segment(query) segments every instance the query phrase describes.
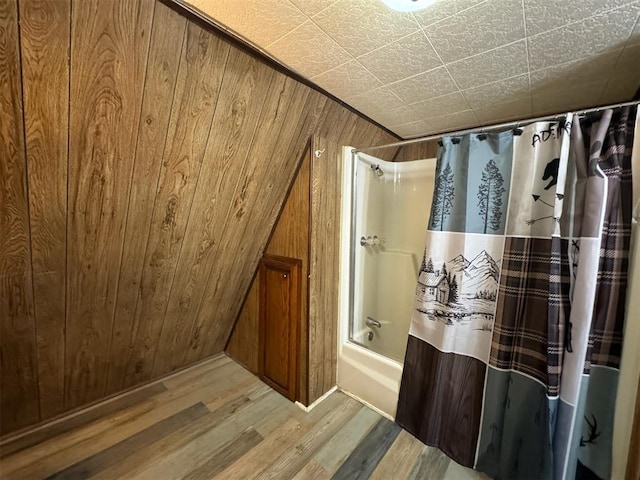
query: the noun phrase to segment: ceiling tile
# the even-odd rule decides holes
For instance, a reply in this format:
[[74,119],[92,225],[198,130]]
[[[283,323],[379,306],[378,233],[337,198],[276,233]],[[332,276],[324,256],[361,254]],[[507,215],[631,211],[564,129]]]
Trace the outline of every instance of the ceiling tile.
[[532,114],[532,104],[530,94],[515,100],[487,105],[474,111],[483,125],[490,125],[508,121],[529,118]]
[[499,103],[511,101],[520,98],[530,98],[530,93],[529,76],[526,74],[515,77],[487,84],[474,88],[465,90],[462,92],[472,108],[475,110],[484,107]]
[[636,24],[634,29],[627,43],[627,45],[631,45],[640,44],[640,13],[639,16],[637,20],[636,19]]
[[532,88],[539,90],[546,89],[561,89],[565,88],[569,85],[578,85],[587,83],[591,83],[595,80],[606,80],[611,74],[623,50],[619,49],[598,56],[582,58],[578,60],[551,67],[546,69],[534,71],[530,75]]
[[414,13],[414,16],[419,23],[423,26],[428,26],[445,19],[459,12],[458,6],[456,0],[441,0],[428,8]]
[[335,3],[338,0],[288,0],[295,5],[303,12],[310,17],[316,14]]
[[599,55],[621,48],[626,42],[629,36],[640,9],[640,4],[636,3],[596,16],[538,35],[528,38],[530,58],[530,66],[532,71],[564,63],[584,57]]
[[434,47],[444,62],[447,63],[462,59],[524,38],[524,22],[522,4],[522,0],[489,0],[474,7],[432,25],[425,30]]
[[423,100],[440,96],[457,91],[457,86],[444,66],[401,81],[388,85],[399,97],[409,104],[418,102]]
[[342,65],[332,70],[323,73],[313,78],[313,82],[337,97],[346,101],[350,98],[370,91],[382,86],[381,82],[376,78],[355,59],[350,62]]
[[427,119],[470,109],[469,104],[460,92],[454,92],[456,93],[449,94],[411,105],[411,106],[423,119]]
[[528,69],[527,51],[525,41],[523,40],[450,64],[447,67],[453,78],[461,89],[467,89],[527,73]]
[[425,121],[419,120],[421,121],[412,122],[390,127],[390,130],[400,137],[405,138],[424,136],[428,132],[430,131],[431,125]]
[[478,125],[478,121],[475,113],[471,110],[468,110],[460,112],[436,117],[428,120],[429,127],[429,133],[434,133],[451,132],[472,127]]
[[241,7],[236,0],[189,0],[189,3],[251,42],[263,48],[297,27],[307,20],[306,16],[287,0],[243,0]]
[[305,23],[268,47],[269,53],[296,71],[309,78],[336,67],[351,60],[351,56],[310,20]]
[[423,32],[419,31],[358,58],[361,63],[372,73],[384,83],[391,83],[443,65]]
[[563,89],[532,89],[532,97],[534,114],[560,113],[571,110],[584,108],[600,104],[602,94],[607,84],[607,81],[597,81],[592,83],[575,86],[570,85]]
[[364,113],[367,111],[375,113],[380,113],[387,109],[393,109],[405,104],[392,91],[385,86],[384,86],[363,94],[356,95],[350,98],[349,104],[358,110]]
[[316,23],[345,49],[354,56],[360,56],[410,34],[417,30],[419,26],[412,16],[391,10],[383,5],[379,0],[340,0],[321,12],[312,19]]
[[600,14],[632,2],[636,0],[564,0],[560,1],[554,0],[524,0],[525,16],[527,30],[527,34],[531,36],[578,21],[583,20],[594,15]]
[[376,105],[374,105],[365,113],[377,122],[384,125],[393,125],[405,122],[416,121],[420,120],[420,116],[410,107],[399,103],[397,107],[384,109],[380,108]]

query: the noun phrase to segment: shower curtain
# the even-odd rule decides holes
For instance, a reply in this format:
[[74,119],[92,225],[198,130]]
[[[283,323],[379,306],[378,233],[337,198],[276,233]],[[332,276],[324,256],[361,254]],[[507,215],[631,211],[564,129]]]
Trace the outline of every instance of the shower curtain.
[[562,122],[538,122],[513,132],[445,137],[438,152],[436,181],[423,261],[418,281],[395,422],[426,443],[439,448],[456,461],[500,479],[542,478],[610,478],[615,396],[621,352],[631,219],[631,157],[636,107],[625,107],[616,111],[606,110],[596,121],[582,120],[569,114]]

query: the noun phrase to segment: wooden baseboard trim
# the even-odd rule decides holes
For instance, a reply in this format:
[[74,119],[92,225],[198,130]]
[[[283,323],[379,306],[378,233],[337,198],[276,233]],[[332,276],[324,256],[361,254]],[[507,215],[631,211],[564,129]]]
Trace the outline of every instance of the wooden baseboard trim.
[[18,440],[23,437],[34,434],[38,432],[52,428],[61,423],[67,422],[75,417],[85,414],[95,409],[102,407],[107,404],[119,401],[128,396],[179,375],[201,366],[207,363],[216,361],[225,356],[234,360],[223,352],[195,363],[166,375],[142,384],[138,385],[96,401],[92,403],[61,414],[39,423],[8,434],[4,436],[0,437],[0,448]]
[[338,390],[338,386],[334,386],[328,391],[315,401],[311,405],[307,406],[297,401],[294,404],[307,413],[321,403],[326,399],[333,393]]

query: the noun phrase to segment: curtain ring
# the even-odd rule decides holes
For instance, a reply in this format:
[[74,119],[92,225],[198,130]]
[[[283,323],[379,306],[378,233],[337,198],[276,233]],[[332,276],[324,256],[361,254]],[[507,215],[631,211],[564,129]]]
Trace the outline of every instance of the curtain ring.
[[484,126],[482,126],[480,130],[480,132],[477,136],[477,139],[481,141],[484,141],[487,137],[487,136],[484,132]]
[[512,132],[514,136],[518,136],[522,135],[523,131],[520,127],[520,122],[517,122],[515,127]]

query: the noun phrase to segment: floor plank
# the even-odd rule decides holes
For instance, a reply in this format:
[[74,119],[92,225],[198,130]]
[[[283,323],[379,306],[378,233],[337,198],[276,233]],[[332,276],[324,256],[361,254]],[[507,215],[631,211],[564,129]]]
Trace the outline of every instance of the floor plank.
[[404,480],[411,473],[419,455],[424,447],[422,443],[417,441],[412,435],[405,431],[401,431],[397,438],[372,474],[371,480]]
[[385,418],[381,418],[373,429],[355,449],[332,478],[338,480],[368,479],[386,453],[389,448],[400,432],[400,427],[396,424]]
[[38,444],[44,441],[88,424],[98,419],[136,404],[168,389],[161,383],[147,386],[137,390],[126,396],[115,399],[112,401],[103,402],[90,409],[85,410],[74,416],[65,418],[63,421],[53,423],[36,430],[29,434],[19,437],[7,444],[0,446],[0,459],[24,449]]
[[253,428],[248,428],[238,437],[211,454],[211,458],[206,462],[190,472],[184,478],[184,480],[207,480],[214,477],[217,474],[236,461],[254,447],[260,443],[263,439]]
[[4,440],[0,462],[0,477],[15,479],[75,479],[114,480],[118,479],[169,480],[177,479],[196,480],[294,479],[298,480],[361,479],[385,480],[398,479],[485,480],[486,476],[456,464],[438,450],[424,445],[395,424],[343,393],[336,392],[307,413],[267,386],[235,362],[224,356],[208,361],[137,391],[122,396],[18,437]]
[[197,420],[206,415],[209,411],[202,403],[197,403],[127,438],[116,444],[78,462],[48,477],[49,480],[58,480],[78,478],[87,478],[112,465],[119,462],[123,459],[136,454],[141,447],[154,443],[164,436],[182,427],[186,424]]
[[435,480],[441,480],[444,478],[448,465],[451,460],[441,451],[433,447],[425,446],[419,456],[411,472],[408,477],[408,480],[418,480],[428,478]]
[[340,466],[353,450],[371,430],[380,419],[380,415],[367,407],[363,406],[358,412],[334,437],[315,457],[316,462],[324,468],[327,472],[331,474],[335,473]]

